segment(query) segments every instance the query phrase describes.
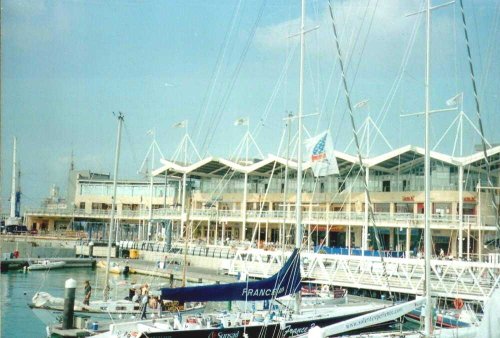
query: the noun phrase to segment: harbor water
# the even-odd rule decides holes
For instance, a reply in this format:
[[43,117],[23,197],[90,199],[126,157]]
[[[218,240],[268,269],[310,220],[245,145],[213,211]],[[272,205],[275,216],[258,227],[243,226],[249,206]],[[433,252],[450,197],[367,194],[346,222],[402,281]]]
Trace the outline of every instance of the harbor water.
[[[102,298],[105,272],[101,269],[68,268],[70,269],[58,269],[50,271],[35,271],[31,272],[11,271],[0,274],[1,338],[43,338],[47,336],[45,325],[37,318],[27,305],[36,292],[47,292],[56,297],[64,297],[64,282],[71,277],[77,281],[76,300],[83,300],[84,294],[84,281],[89,280],[92,286],[92,300]],[[167,280],[155,277],[136,275],[125,276],[110,274],[111,297],[117,299],[122,299],[128,294],[128,288],[122,283],[126,280],[131,283],[142,283],[167,282]],[[403,329],[414,329],[416,324],[404,323]],[[226,306],[221,302],[218,306]]]
[[[0,275],[1,336],[1,338],[41,338],[47,336],[45,326],[33,313],[27,305],[35,293],[40,291],[47,292],[56,297],[64,297],[64,282],[71,277],[77,281],[76,298],[83,301],[85,280],[90,280],[92,288],[92,299],[101,299],[104,282],[104,270],[94,269],[71,268],[69,269],[58,269],[50,271],[36,271],[24,273],[20,271],[10,271]],[[128,278],[124,275],[110,275],[110,283],[112,290],[112,296],[123,298],[128,292],[127,288],[121,287],[119,282]],[[131,275],[128,279],[132,282],[151,282],[151,277]]]

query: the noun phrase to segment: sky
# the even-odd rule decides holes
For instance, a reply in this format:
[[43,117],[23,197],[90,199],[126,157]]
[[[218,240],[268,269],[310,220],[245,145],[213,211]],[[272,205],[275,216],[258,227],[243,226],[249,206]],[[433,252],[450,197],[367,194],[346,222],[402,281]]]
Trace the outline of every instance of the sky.
[[[116,113],[123,112],[125,119],[122,140],[119,178],[135,179],[152,140],[152,130],[164,156],[170,160],[187,130],[202,157],[211,155],[229,158],[238,155],[237,150],[247,128],[233,125],[237,118],[249,118],[248,128],[263,154],[285,154],[287,142],[282,142],[286,115],[298,112],[300,2],[285,0],[224,0],[210,1],[186,0],[32,1],[3,0],[1,12],[1,172],[1,194],[3,210],[8,205],[12,159],[12,138],[16,136],[20,167],[23,207],[37,208],[54,183],[65,194],[72,152],[76,169],[112,173],[117,130]],[[404,113],[421,112],[424,106],[425,42],[425,15],[408,15],[422,9],[423,0],[331,0],[352,102],[369,101],[353,111],[357,130],[369,116],[388,142],[384,142],[371,126],[370,155],[376,155],[408,144],[424,146],[423,117],[400,117]],[[352,130],[344,94],[330,15],[327,0],[316,0],[307,2],[305,60],[304,114],[315,114],[303,120],[307,131],[312,136],[327,129],[332,133],[335,149],[355,155]],[[477,120],[459,3],[433,10],[431,24],[431,109],[446,108],[446,101],[458,93],[464,93],[462,109],[476,126]],[[500,65],[500,2],[495,0],[471,0],[464,3],[485,137],[492,143],[500,143],[499,85]],[[445,133],[460,111],[431,115],[431,147],[443,153],[459,155],[454,126]],[[463,155],[471,154],[481,138],[465,122]],[[188,128],[173,128],[174,124],[186,120]],[[257,149],[252,147],[250,156],[259,157]],[[190,150],[187,155],[193,162],[195,152]],[[297,130],[296,119],[289,128]],[[156,155],[155,167],[161,166]],[[433,1],[434,6],[444,2]]]

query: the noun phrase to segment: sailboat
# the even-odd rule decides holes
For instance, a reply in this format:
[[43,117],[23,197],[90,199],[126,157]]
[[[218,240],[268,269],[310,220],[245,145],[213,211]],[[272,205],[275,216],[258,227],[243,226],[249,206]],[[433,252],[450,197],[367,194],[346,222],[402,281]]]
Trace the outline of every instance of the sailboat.
[[[425,282],[424,297],[416,300],[399,305],[393,308],[405,309],[403,314],[419,313],[420,317],[423,313],[424,331],[374,333],[355,337],[387,338],[397,336],[403,338],[432,337],[474,338],[491,337],[498,337],[499,322],[495,318],[499,318],[497,310],[491,310],[497,308],[500,297],[500,289],[496,289],[486,307],[487,313],[484,321],[480,324],[479,328],[468,322],[461,322],[457,320],[452,324],[434,329],[433,316],[434,305],[432,300],[431,277],[431,240],[430,217],[431,210],[430,185],[430,144],[429,140],[430,120],[430,39],[431,1],[426,0],[426,37],[425,90],[425,150],[424,167],[425,187],[424,226],[425,244]],[[316,327],[300,337],[317,338],[328,337],[343,332],[347,326],[362,325],[366,322],[375,321],[377,317],[384,316],[389,312],[385,309],[350,320],[325,327]],[[437,315],[437,322],[443,324],[445,320],[443,316]],[[462,11],[462,17],[465,27],[465,18],[463,14],[463,5],[461,1]],[[406,311],[412,307],[416,307],[412,310]]]
[[[115,152],[115,158],[113,184],[113,194],[108,242],[107,261],[100,266],[106,269],[105,282],[103,300],[97,301],[91,301],[90,304],[86,305],[76,300],[74,310],[76,315],[80,315],[89,316],[96,320],[103,320],[132,319],[140,317],[142,311],[141,304],[131,300],[114,300],[109,297],[110,286],[109,277],[109,273],[120,273],[131,272],[128,266],[120,266],[110,261],[111,251],[111,245],[113,238],[113,231],[117,187],[118,166],[120,154],[121,132],[124,119],[123,115],[119,112],[118,119],[118,125],[117,140]],[[59,322],[62,318],[62,313],[64,305],[64,299],[60,297],[55,297],[45,292],[38,292],[32,297],[32,301],[28,305],[39,319],[47,325],[53,324]],[[199,303],[187,303],[181,309],[177,308],[171,310],[177,313],[181,312],[187,314],[198,313],[204,309],[204,305]]]
[[[386,307],[386,305],[373,303],[353,305],[337,305],[305,309],[301,307],[300,284],[301,280],[300,269],[300,251],[303,238],[301,197],[302,191],[302,124],[304,67],[305,1],[302,0],[300,83],[298,125],[297,187],[295,248],[282,268],[271,277],[258,281],[250,281],[218,285],[211,285],[176,288],[165,288],[161,290],[162,298],[180,301],[270,301],[270,307],[254,311],[230,313],[229,312],[209,314],[184,318],[176,316],[154,320],[112,324],[109,331],[95,336],[103,338],[127,336],[142,337],[228,337],[295,337],[305,334],[313,327],[330,325],[348,320],[356,320],[359,316],[366,315]],[[392,316],[387,314],[370,323],[370,330],[374,330],[374,326],[386,327],[387,323],[393,323],[394,312]],[[295,295],[295,308],[280,306],[279,297]],[[345,328],[342,332],[355,332],[357,327],[353,325]],[[415,305],[407,305],[411,311]],[[404,314],[398,312],[397,318]]]

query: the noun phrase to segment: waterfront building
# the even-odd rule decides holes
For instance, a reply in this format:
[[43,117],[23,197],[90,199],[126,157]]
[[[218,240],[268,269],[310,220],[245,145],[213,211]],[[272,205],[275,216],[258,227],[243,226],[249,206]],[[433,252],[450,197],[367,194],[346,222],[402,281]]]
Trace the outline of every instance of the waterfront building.
[[[149,180],[119,180],[116,212],[119,228],[117,239],[144,240],[164,240],[167,223],[173,225],[174,237],[190,237],[209,244],[221,245],[236,241],[269,248],[279,243],[294,238],[296,174],[296,162],[277,156],[270,155],[266,158],[240,162],[214,157],[209,157],[190,164],[162,160],[162,166],[154,171],[155,178],[152,191]],[[378,232],[384,249],[408,255],[417,254],[422,247],[424,200],[424,149],[413,146],[406,146],[377,156],[364,159],[366,177],[361,177],[357,157],[336,151],[340,174],[315,178],[310,167],[306,163],[302,191],[303,222],[307,237],[307,245],[311,248],[319,244],[331,247],[378,249],[374,237],[374,227],[370,225],[367,198],[364,191],[364,179],[368,183]],[[500,160],[500,146],[495,146],[486,152],[494,187],[488,186],[484,155],[481,151],[463,158],[431,152],[431,223],[434,252],[439,253],[441,249],[449,256],[474,259],[487,253],[499,242],[496,214],[499,202]],[[102,236],[110,217],[112,181],[108,175],[95,175],[89,171],[74,173],[65,208],[29,210],[25,213],[28,226],[57,232],[58,224],[66,224],[66,229],[85,231],[87,235]]]

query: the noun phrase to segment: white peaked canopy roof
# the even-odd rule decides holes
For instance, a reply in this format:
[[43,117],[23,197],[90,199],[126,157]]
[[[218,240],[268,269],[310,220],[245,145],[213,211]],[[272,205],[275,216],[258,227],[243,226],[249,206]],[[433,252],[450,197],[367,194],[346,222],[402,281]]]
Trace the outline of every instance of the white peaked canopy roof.
[[[237,172],[254,176],[269,177],[273,170],[278,171],[283,170],[287,166],[293,173],[297,168],[297,160],[290,160],[270,154],[264,159],[256,159],[250,164],[243,165],[230,160],[211,156],[191,164],[180,163],[162,159],[162,166],[153,172],[153,176],[165,175],[166,172],[169,176],[179,177],[186,174],[192,177],[220,177],[225,175],[229,172]],[[388,173],[394,173],[402,171],[415,165],[423,164],[424,158],[424,149],[416,146],[407,145],[378,156],[364,159],[364,164],[373,170],[377,170]],[[446,163],[452,166],[468,166],[470,170],[481,171],[485,166],[484,155],[482,151],[465,157],[455,157],[431,151],[431,159]],[[359,165],[358,157],[337,151],[334,151],[338,164],[339,170],[341,174],[348,172],[353,165]],[[500,145],[486,151],[492,172],[500,171]],[[311,170],[311,163],[304,163],[303,170]]]

